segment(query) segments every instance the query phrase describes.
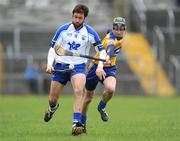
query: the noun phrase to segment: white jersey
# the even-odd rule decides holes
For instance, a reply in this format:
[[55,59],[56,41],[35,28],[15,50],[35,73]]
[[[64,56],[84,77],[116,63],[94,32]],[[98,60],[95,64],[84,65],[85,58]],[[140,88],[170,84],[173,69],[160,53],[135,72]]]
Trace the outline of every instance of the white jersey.
[[[63,48],[72,52],[77,52],[82,54],[89,55],[89,51],[91,46],[93,44],[97,51],[101,51],[103,48],[101,41],[97,33],[93,28],[88,25],[84,23],[82,27],[78,30],[77,31],[72,23],[67,23],[60,27],[56,32],[51,42],[50,47],[54,48],[55,44],[60,44]],[[55,63],[59,63],[76,64],[80,64],[88,62],[86,58],[69,56],[61,56],[55,55],[55,57],[54,59]]]

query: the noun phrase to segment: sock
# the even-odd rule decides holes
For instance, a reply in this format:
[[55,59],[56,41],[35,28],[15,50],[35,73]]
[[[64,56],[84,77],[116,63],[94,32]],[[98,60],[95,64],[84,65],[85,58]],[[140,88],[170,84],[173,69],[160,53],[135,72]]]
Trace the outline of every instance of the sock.
[[87,116],[85,115],[81,115],[81,123],[85,125],[86,124]]
[[51,104],[49,101],[49,111],[53,112],[57,109],[58,105],[59,104],[52,102]]
[[79,122],[81,122],[81,113],[77,112],[73,114],[73,124]]
[[106,103],[105,102],[101,100],[99,103],[98,108],[100,109],[104,109],[106,105]]

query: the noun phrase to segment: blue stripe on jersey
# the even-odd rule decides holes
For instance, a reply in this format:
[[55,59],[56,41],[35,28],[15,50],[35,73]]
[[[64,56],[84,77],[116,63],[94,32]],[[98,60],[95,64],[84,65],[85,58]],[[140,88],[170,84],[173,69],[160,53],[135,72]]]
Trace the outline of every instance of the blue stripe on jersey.
[[116,37],[114,35],[111,29],[110,34],[110,39],[114,39],[114,41]]
[[58,28],[58,29],[55,34],[50,44],[50,47],[54,47],[55,44],[59,37],[61,32],[68,29],[71,24],[71,22],[69,23],[67,23]]
[[86,24],[83,25],[86,27],[86,28],[89,34],[93,35],[93,36],[95,40],[95,42],[100,42],[100,39],[96,31],[90,26]]
[[56,42],[54,41],[50,41],[52,42],[48,45],[51,47],[55,47],[54,46]]
[[101,43],[95,47],[99,50],[97,51],[100,51],[104,49],[104,48],[102,44]]
[[95,42],[93,45],[95,46],[98,51],[100,51],[104,49],[103,44],[102,46],[101,40],[99,36],[95,30],[90,26],[86,24],[83,25],[86,27],[86,28],[89,34],[93,35]]
[[120,48],[116,48],[114,52],[116,55],[120,52]]
[[115,47],[112,43],[111,45],[108,45],[108,48],[107,53],[110,57],[110,58],[114,55],[115,51]]
[[57,40],[61,32],[68,29],[68,28],[71,24],[72,23],[67,23],[63,25],[57,30],[55,35],[53,39],[54,41],[58,41]]

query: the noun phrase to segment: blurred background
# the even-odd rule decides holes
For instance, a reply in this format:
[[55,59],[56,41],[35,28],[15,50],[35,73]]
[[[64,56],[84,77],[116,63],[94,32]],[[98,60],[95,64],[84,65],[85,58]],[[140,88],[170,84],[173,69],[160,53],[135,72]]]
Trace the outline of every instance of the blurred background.
[[[57,28],[66,22],[71,22],[72,10],[76,4],[81,3],[86,4],[90,10],[89,16],[87,17],[86,22],[96,29],[102,39],[105,35],[107,30],[112,27],[112,21],[114,17],[119,16],[125,17],[127,21],[127,33],[124,39],[123,48],[119,56],[118,63],[117,88],[116,87],[117,95],[177,95],[180,91],[180,17],[180,0],[107,0],[0,0],[0,93],[5,95],[10,94],[49,94],[50,77],[51,76],[45,73],[46,59],[49,48],[49,44]],[[73,90],[69,82],[63,91],[66,94],[71,94]],[[102,93],[102,85],[98,85],[97,93]],[[91,51],[91,56],[95,53],[93,49]]]

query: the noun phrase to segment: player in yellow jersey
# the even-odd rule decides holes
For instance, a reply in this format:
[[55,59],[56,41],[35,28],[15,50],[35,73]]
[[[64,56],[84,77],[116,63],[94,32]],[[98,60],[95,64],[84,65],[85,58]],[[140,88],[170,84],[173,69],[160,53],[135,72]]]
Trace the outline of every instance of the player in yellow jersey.
[[[108,121],[108,115],[105,109],[107,103],[112,97],[115,91],[116,85],[116,74],[117,70],[116,65],[117,56],[120,51],[123,38],[125,34],[126,26],[126,22],[124,18],[120,17],[116,17],[113,21],[113,26],[112,30],[109,30],[109,31],[105,37],[102,42],[106,51],[108,55],[109,61],[106,61],[103,68],[104,70],[104,75],[99,75],[97,71],[96,70],[98,63],[98,61],[92,61],[89,66],[87,73],[86,80],[86,86],[85,84],[86,92],[82,106],[81,121],[84,126],[84,132],[86,132],[86,122],[87,118],[86,115],[88,108],[88,106],[92,99],[94,94],[94,91],[99,81],[100,82],[104,85],[104,92],[103,92],[101,101],[99,103],[98,108],[97,108],[103,121]],[[95,57],[98,57],[100,53],[96,53]],[[100,76],[102,77],[97,77]]]

